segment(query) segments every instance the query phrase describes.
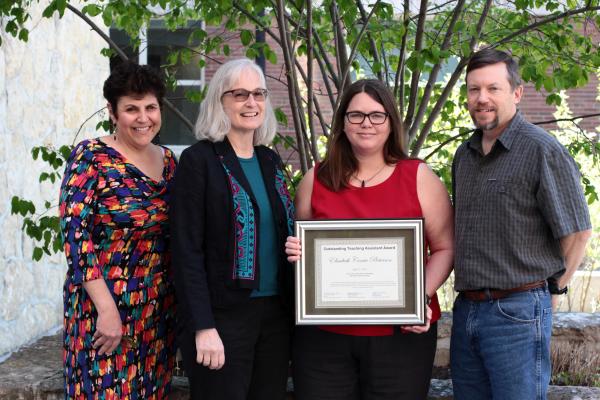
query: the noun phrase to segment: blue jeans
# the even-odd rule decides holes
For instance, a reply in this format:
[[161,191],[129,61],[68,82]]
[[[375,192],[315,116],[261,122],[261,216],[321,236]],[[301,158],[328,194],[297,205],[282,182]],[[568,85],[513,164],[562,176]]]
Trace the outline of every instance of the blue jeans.
[[504,299],[483,301],[470,301],[459,295],[454,304],[450,355],[451,359],[451,372],[455,400],[493,399],[498,400],[545,400],[551,372],[550,345],[552,322],[551,296],[546,287],[512,294]]

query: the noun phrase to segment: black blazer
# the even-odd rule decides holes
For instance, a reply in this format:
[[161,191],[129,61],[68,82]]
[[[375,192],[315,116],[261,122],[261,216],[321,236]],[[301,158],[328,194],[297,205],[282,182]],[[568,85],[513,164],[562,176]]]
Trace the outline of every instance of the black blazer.
[[[190,332],[215,327],[213,308],[229,308],[249,300],[252,289],[245,287],[231,277],[235,248],[235,231],[232,193],[221,160],[250,196],[255,212],[258,216],[257,203],[235,153],[226,137],[222,142],[201,141],[183,151],[178,164],[172,191],[170,209],[171,248],[178,307],[179,325]],[[281,296],[287,308],[291,311],[293,291],[293,267],[287,260],[284,249],[288,228],[287,214],[275,186],[276,169],[281,169],[281,160],[273,151],[264,146],[256,146],[254,150],[257,156],[275,219],[279,253],[273,256],[279,257],[279,287]],[[260,272],[260,260],[256,259],[256,280]]]

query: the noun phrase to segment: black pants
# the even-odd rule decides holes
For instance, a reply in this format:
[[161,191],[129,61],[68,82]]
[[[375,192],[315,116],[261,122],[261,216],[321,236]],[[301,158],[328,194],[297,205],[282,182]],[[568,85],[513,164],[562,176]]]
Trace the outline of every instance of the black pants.
[[437,340],[437,325],[435,322],[426,334],[403,333],[397,328],[392,336],[354,336],[331,333],[315,327],[296,327],[293,343],[293,372],[295,400],[302,400],[389,400],[423,400],[427,398]]
[[252,298],[248,302],[233,309],[223,310],[213,310],[217,330],[223,342],[225,351],[225,365],[219,370],[213,370],[196,363],[196,352],[193,333],[186,333],[180,339],[180,346],[184,367],[190,383],[190,398],[196,400],[281,400],[285,398],[290,354],[290,327],[289,320],[278,296]]

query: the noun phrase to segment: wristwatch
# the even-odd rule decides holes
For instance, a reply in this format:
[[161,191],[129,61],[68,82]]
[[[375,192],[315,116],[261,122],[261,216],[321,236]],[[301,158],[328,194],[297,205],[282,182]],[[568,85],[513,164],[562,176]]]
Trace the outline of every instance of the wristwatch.
[[557,281],[554,279],[548,279],[548,289],[551,295],[562,295],[567,293],[568,291],[568,286],[564,286],[563,288],[559,288],[558,285]]

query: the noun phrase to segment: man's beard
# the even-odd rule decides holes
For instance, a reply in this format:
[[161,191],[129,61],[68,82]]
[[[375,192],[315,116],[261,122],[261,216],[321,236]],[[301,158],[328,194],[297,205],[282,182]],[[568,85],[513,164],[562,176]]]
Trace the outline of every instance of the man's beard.
[[477,128],[482,130],[483,131],[489,131],[495,129],[499,124],[498,116],[496,114],[496,117],[491,121],[484,124],[479,123],[476,119],[472,112],[471,117],[476,127]]

